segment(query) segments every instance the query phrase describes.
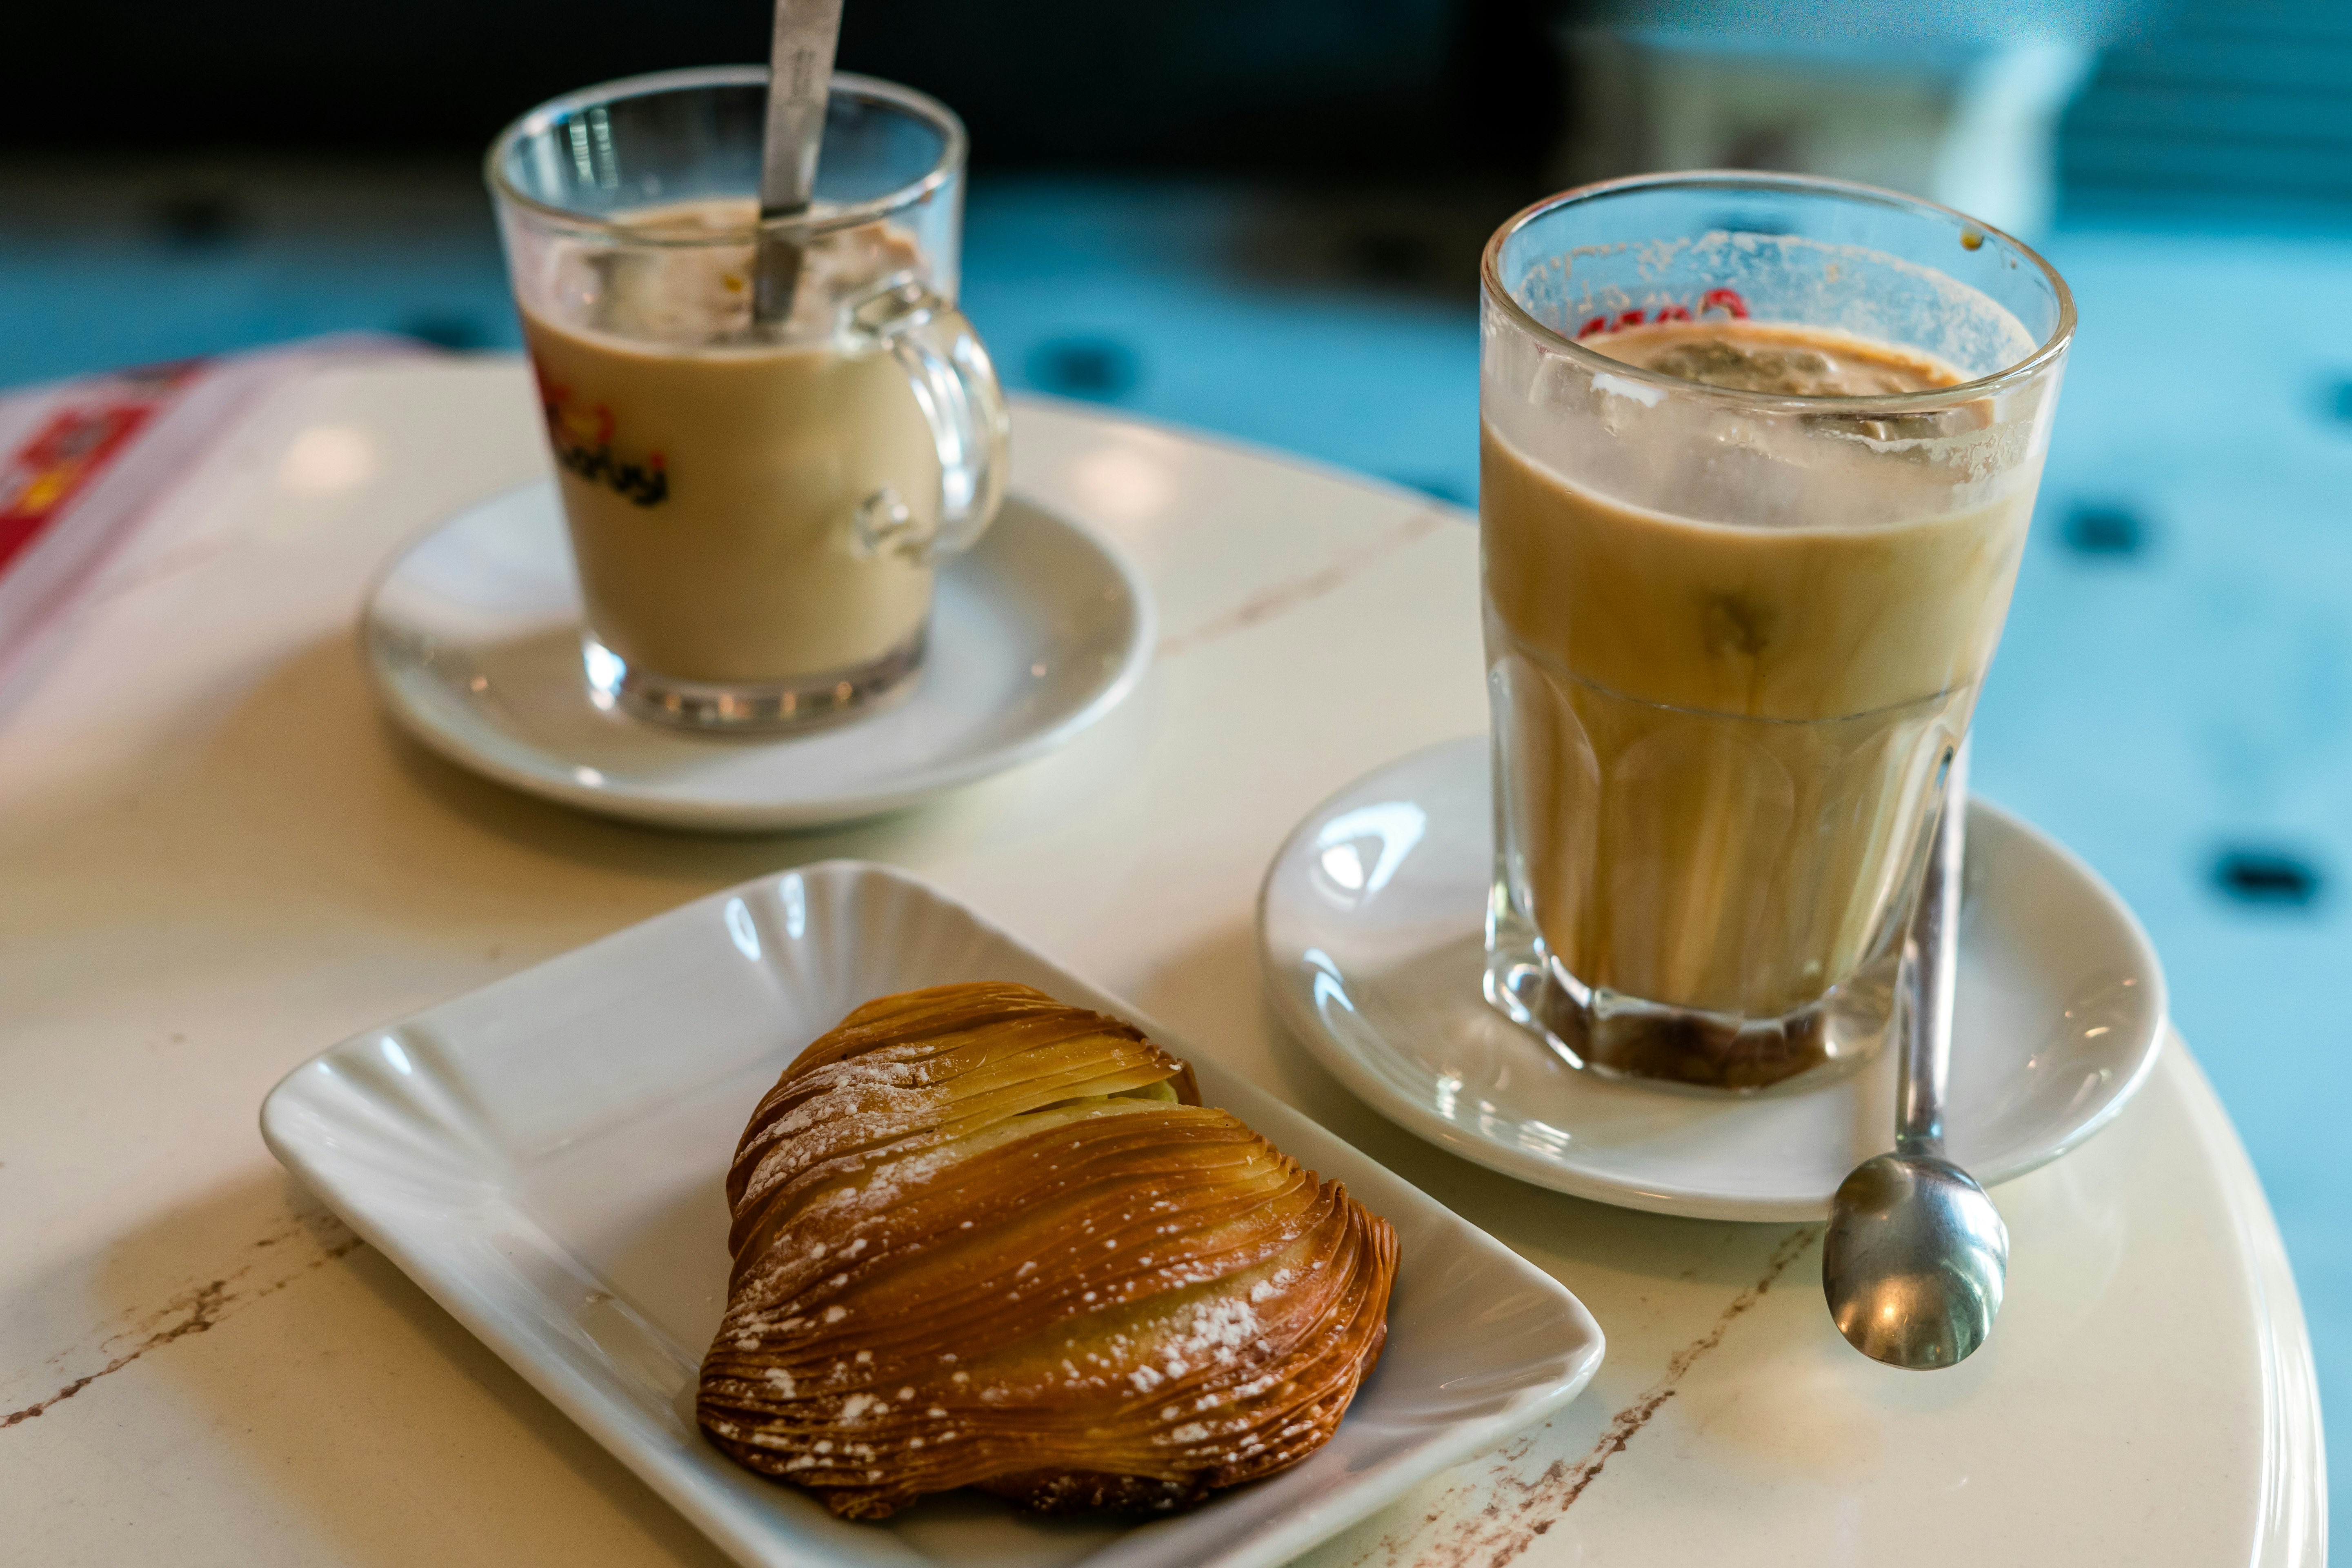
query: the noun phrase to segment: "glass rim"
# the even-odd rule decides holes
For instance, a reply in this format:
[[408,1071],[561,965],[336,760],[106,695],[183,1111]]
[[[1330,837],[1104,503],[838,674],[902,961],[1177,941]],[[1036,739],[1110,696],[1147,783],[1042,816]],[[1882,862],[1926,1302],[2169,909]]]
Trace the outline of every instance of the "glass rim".
[[[1829,177],[1731,170],[1705,170],[1639,175],[1589,184],[1548,196],[1524,208],[1499,226],[1484,248],[1480,268],[1482,291],[1518,328],[1544,346],[1601,373],[1734,406],[1779,413],[1830,412],[1873,415],[1936,410],[1978,400],[2037,378],[2063,358],[2077,325],[2073,292],[2056,269],[2032,248],[2006,232],[1946,205],[1895,191]],[[2053,290],[2059,310],[2055,324],[2031,353],[1992,373],[1945,387],[1865,396],[1806,396],[1722,387],[1661,373],[1606,356],[1542,322],[1513,297],[1499,274],[1502,247],[1512,236],[1551,211],[1622,194],[1673,186],[1774,191],[1836,198],[1942,216],[2009,247],[2036,268]]]
[[585,110],[624,100],[724,87],[767,86],[771,68],[761,64],[682,68],[628,77],[579,89],[542,102],[518,117],[493,139],[484,157],[484,177],[496,199],[572,233],[602,236],[620,244],[665,248],[740,246],[766,232],[812,237],[865,226],[916,205],[948,184],[961,169],[968,151],[968,134],[960,118],[942,102],[919,90],[877,78],[836,70],[831,79],[831,92],[884,105],[932,126],[944,139],[940,155],[924,175],[886,195],[823,212],[684,235],[649,234],[642,228],[543,200],[519,188],[505,174],[507,156],[524,138],[545,132],[555,121]]

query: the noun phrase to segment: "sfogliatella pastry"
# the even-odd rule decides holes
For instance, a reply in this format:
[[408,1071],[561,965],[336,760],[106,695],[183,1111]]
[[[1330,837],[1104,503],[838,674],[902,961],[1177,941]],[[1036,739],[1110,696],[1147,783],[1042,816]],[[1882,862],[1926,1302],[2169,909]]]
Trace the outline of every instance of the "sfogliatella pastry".
[[751,1115],[729,1177],[734,1266],[726,1316],[702,1366],[698,1416],[712,1440],[744,1464],[818,1491],[837,1515],[878,1519],[934,1490],[976,1486],[1042,1510],[1171,1510],[1293,1464],[1327,1441],[1380,1352],[1397,1256],[1393,1228],[1222,1110],[1199,1106],[1189,1068],[1126,1024],[1013,984],[975,983],[892,995],[862,1006],[800,1055]]

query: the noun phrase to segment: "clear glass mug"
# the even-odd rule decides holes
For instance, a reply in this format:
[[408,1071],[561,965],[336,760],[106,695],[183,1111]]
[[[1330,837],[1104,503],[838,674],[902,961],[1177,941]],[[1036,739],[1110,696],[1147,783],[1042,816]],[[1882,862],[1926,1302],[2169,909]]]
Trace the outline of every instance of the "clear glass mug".
[[[937,560],[972,544],[993,518],[1006,481],[1008,423],[1002,390],[980,338],[954,306],[966,133],[950,110],[913,89],[842,73],[833,79],[813,208],[803,217],[761,224],[756,203],[769,73],[759,66],[667,72],[593,87],[535,108],[496,139],[486,166],[545,416],[583,597],[585,675],[598,704],[703,731],[772,731],[850,713],[907,686],[923,661]],[[793,245],[803,258],[789,317],[771,325],[752,321],[751,277],[761,237]]]
[[[1630,179],[1573,190],[1525,210],[1496,233],[1482,267],[1482,552],[1497,845],[1487,927],[1486,998],[1576,1066],[1640,1080],[1741,1091],[1835,1076],[1875,1050],[1888,1025],[1902,927],[1913,905],[1948,768],[1996,647],[2018,568],[2075,317],[2065,283],[2020,243],[1947,208],[1844,182],[1766,174],[1704,174]],[[1804,397],[1701,384],[1612,359],[1580,342],[1615,330],[1716,315],[1828,330],[1933,357],[1962,379],[1934,390],[1864,397]]]

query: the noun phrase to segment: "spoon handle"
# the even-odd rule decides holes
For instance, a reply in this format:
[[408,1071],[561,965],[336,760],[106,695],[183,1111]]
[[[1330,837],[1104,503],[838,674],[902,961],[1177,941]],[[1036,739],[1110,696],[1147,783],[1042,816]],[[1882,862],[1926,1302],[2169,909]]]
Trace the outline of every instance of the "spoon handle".
[[1943,801],[1916,906],[1906,936],[1904,958],[1904,1045],[1899,1079],[1896,1152],[1906,1157],[1942,1154],[1944,1101],[1952,1032],[1967,804],[1968,742],[1964,739],[1949,759]]
[[[842,0],[777,0],[774,10],[771,74],[761,170],[760,202],[762,223],[801,216],[812,201],[842,10]],[[799,246],[763,230],[756,250],[753,319],[764,326],[782,321],[790,312],[802,261]]]
[[842,0],[779,0],[774,11],[771,77],[761,178],[762,216],[789,216],[804,210],[812,199],[821,129],[827,101],[842,9]]

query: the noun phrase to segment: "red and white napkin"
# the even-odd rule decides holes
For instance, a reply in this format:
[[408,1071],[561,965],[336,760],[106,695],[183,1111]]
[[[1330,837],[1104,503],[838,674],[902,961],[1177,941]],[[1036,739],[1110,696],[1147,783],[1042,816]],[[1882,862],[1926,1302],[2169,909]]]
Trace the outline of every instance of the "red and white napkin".
[[0,395],[0,693],[25,670],[37,642],[68,619],[100,568],[269,391],[330,364],[428,351],[408,340],[352,333],[263,351],[108,373]]

